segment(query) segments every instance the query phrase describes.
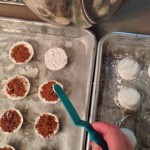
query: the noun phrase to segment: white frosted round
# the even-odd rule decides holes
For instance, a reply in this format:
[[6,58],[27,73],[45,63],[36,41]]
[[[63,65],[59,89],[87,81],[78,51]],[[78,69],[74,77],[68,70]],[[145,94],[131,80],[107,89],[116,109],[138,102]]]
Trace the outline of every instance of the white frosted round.
[[65,52],[62,48],[51,48],[53,49],[49,49],[45,54],[45,64],[48,69],[55,71],[59,70],[65,67],[67,63],[67,56]]
[[133,110],[137,110],[139,108],[141,99],[140,93],[135,89],[133,88],[129,88],[125,87],[121,89],[118,93],[118,99],[119,103],[121,106],[122,107],[126,109]]
[[137,144],[137,140],[135,135],[134,132],[126,128],[121,128],[121,130],[125,135],[128,139],[134,148],[136,148]]
[[2,144],[4,145],[0,145],[0,149],[9,148],[7,149],[15,150],[14,147],[11,146],[6,144]]
[[[34,51],[32,45],[27,42],[23,41],[20,41],[18,42],[13,45],[12,46],[9,51],[9,57],[13,63],[17,64],[18,65],[24,64],[29,62],[32,58],[34,54]],[[12,52],[12,51],[14,48],[15,47],[19,45],[23,45],[28,48],[29,54],[30,52],[30,56],[24,63],[22,62],[18,62],[11,56]]]
[[119,62],[117,66],[117,70],[120,77],[125,80],[134,80],[139,76],[141,72],[141,68],[139,64],[137,63],[139,62],[137,62],[131,58],[125,58],[120,61]]

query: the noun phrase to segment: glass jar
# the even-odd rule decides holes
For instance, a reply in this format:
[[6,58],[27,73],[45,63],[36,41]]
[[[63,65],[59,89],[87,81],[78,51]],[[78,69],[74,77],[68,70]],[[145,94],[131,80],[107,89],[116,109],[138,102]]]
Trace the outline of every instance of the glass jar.
[[24,0],[25,4],[37,15],[44,20],[54,25],[61,26],[67,26],[81,28],[88,28],[92,26],[93,24],[100,23],[105,20],[107,19],[119,9],[127,0]]

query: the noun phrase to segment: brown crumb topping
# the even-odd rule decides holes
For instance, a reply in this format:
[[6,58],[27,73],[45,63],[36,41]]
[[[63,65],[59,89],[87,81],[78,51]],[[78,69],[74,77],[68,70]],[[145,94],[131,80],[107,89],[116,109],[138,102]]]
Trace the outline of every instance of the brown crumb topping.
[[12,50],[11,56],[15,61],[19,63],[19,62],[23,63],[27,62],[25,61],[28,60],[31,54],[30,55],[29,49],[23,44],[19,44],[21,45],[16,45]]
[[38,122],[35,126],[35,127],[38,131],[38,133],[42,135],[44,138],[48,138],[52,135],[53,135],[55,130],[56,130],[58,126],[58,122],[55,121],[55,117],[51,115],[46,114],[42,114],[44,115],[40,116],[40,118]]
[[57,101],[58,100],[58,96],[56,94],[53,89],[53,85],[57,83],[53,81],[51,81],[46,84],[42,86],[42,90],[40,92],[41,96],[47,101]]
[[10,110],[6,111],[3,115],[0,120],[0,126],[3,132],[7,132],[11,133],[12,132],[19,126],[21,122],[21,118],[18,113],[19,112],[17,112],[14,110]]
[[26,82],[24,79],[17,77],[15,78],[8,83],[7,85],[7,89],[6,89],[8,94],[14,96],[18,96],[23,97],[26,92],[26,87],[24,83]]

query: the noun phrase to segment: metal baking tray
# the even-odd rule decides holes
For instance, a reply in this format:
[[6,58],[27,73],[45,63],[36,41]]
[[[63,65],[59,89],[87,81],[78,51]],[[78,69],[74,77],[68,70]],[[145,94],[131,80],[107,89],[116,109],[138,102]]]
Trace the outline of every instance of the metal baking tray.
[[[150,79],[148,76],[148,68],[150,65],[150,36],[144,35],[125,33],[112,33],[107,35],[100,40],[97,52],[97,57],[93,91],[91,109],[90,120],[91,122],[96,121],[102,121],[118,125],[122,127],[131,129],[135,134],[137,138],[138,142],[137,150],[150,150],[150,99],[149,101],[150,94],[149,89],[150,91]],[[122,86],[133,87],[137,89],[141,93],[142,97],[142,101],[141,106],[139,110],[136,114],[131,114],[131,112],[124,112],[115,104],[114,100],[119,90]],[[116,72],[116,66],[119,60],[120,60],[128,56],[132,57],[139,62],[143,70],[141,75],[139,79],[134,82],[121,81]],[[89,143],[87,145],[87,150],[89,150]],[[88,143],[91,142],[88,137]]]
[[19,5],[24,6],[25,5],[22,0],[0,0],[0,4],[4,4],[15,5]]
[[4,4],[17,5],[23,5],[21,6],[25,5],[23,1],[21,0],[0,0],[0,3]]
[[[24,117],[24,123],[22,129],[17,133],[9,136],[5,136],[0,133],[0,143],[7,143],[14,146],[17,150],[26,150],[30,149],[35,150],[81,150],[85,149],[86,134],[83,129],[74,126],[71,120],[60,102],[58,104],[52,105],[45,104],[40,101],[37,94],[38,88],[40,84],[50,79],[56,80],[64,85],[64,88],[68,94],[72,102],[79,113],[82,119],[88,120],[91,93],[94,65],[96,54],[96,41],[94,35],[88,31],[82,29],[60,28],[52,26],[46,23],[34,22],[23,21],[23,20],[0,18],[0,69],[0,114],[5,110],[11,107],[18,108],[22,113]],[[55,113],[58,117],[60,121],[60,131],[56,136],[49,140],[43,140],[36,136],[33,129],[34,122],[36,118],[39,114],[47,111],[50,112]],[[7,99],[3,92],[3,88],[6,80],[10,77],[17,74],[22,74],[29,78],[29,80],[31,83],[31,89],[29,95],[25,99],[18,101],[14,101]],[[16,42],[24,40],[30,43],[33,45],[35,53],[33,60],[27,64],[22,66],[14,65],[10,60],[8,56],[8,52],[11,45]],[[64,69],[55,72],[47,70],[44,64],[44,55],[47,50],[53,47],[61,47],[65,49],[69,59],[68,65]]]

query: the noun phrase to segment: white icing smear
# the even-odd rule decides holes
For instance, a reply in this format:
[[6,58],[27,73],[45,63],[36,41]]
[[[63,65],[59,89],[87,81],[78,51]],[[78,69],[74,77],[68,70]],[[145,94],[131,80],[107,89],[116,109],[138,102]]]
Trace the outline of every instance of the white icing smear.
[[5,59],[7,57],[7,53],[4,51],[3,51],[0,56],[0,59]]
[[18,73],[20,74],[30,78],[36,78],[37,77],[39,73],[39,69],[36,67],[26,66],[26,68],[25,69],[20,67],[19,66]]

